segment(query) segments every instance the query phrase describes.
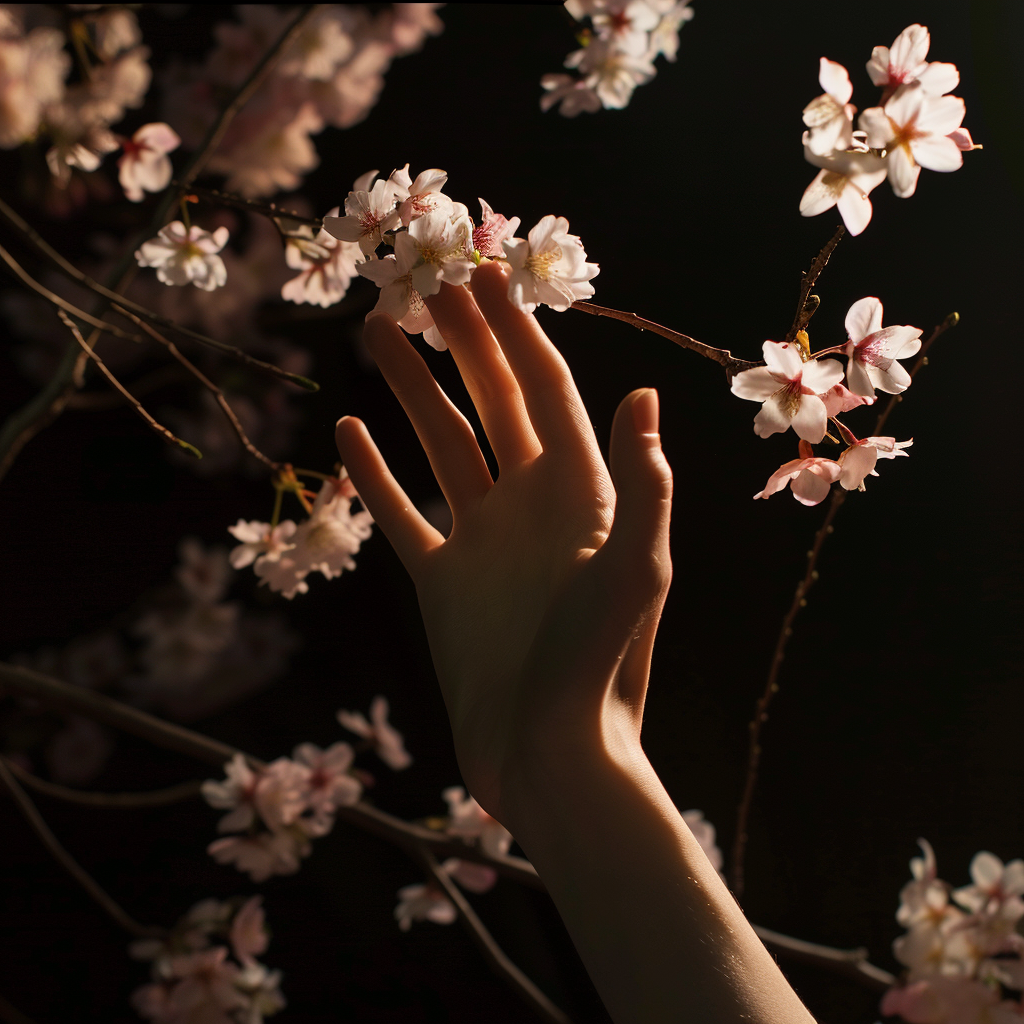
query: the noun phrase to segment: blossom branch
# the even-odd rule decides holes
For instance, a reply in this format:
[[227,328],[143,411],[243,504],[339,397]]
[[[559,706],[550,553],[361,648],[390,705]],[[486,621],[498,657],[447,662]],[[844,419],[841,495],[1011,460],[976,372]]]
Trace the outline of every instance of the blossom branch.
[[553,1024],[571,1024],[570,1019],[509,959],[472,908],[462,892],[437,862],[430,850],[418,843],[413,852],[434,883],[443,890],[458,912],[460,920],[492,969],[544,1020]]
[[820,302],[818,296],[811,294],[811,290],[825,267],[832,253],[845,233],[845,227],[840,225],[829,241],[818,253],[807,272],[802,274],[800,292],[797,308],[793,323],[783,341],[790,343],[796,340],[797,334],[805,329]]
[[[220,768],[241,752],[251,767],[258,770],[267,767],[264,761],[204,735],[165,721],[92,690],[66,683],[30,669],[0,661],[0,690],[36,699],[61,709],[72,711],[145,739],[157,746],[189,756]],[[547,890],[530,861],[515,856],[485,853],[481,849],[415,823],[395,817],[363,801],[354,804],[338,806],[334,813],[338,819],[394,844],[414,856],[417,848],[428,849],[435,858],[455,857],[491,867],[504,876],[542,892]],[[798,955],[801,960],[858,980],[875,989],[886,972],[865,962],[862,968],[853,971],[845,961],[853,961],[860,951],[844,951],[794,938],[754,925],[754,929],[768,948],[781,953]]]
[[69,873],[118,925],[140,938],[162,938],[166,933],[165,929],[140,924],[127,914],[78,863],[59,842],[44,820],[31,800],[9,769],[5,758],[0,757],[0,778],[10,792],[20,810],[43,843],[58,862]]
[[308,217],[282,209],[274,203],[268,203],[253,199],[191,184],[186,184],[173,179],[170,186],[177,187],[182,194],[192,193],[216,203],[260,214],[276,222],[279,219],[285,219],[317,229],[323,226],[323,217]]
[[117,379],[86,341],[70,317],[62,309],[57,312],[61,319],[70,330],[79,344],[110,382],[125,398],[141,418],[157,433],[195,457],[202,458],[202,454],[196,447],[181,439],[166,427],[156,421],[141,404]]
[[147,324],[137,316],[114,303],[113,309],[133,322],[151,337],[166,348],[175,359],[205,387],[214,395],[215,399],[227,418],[243,446],[251,455],[275,471],[282,469],[282,464],[270,459],[257,448],[248,437],[240,421],[228,402],[222,389],[210,380],[189,360],[182,354],[175,344],[161,334],[153,327]]
[[[799,612],[807,603],[806,595],[818,578],[817,564],[825,539],[834,532],[833,520],[847,497],[844,490],[836,489],[833,493],[824,521],[816,533],[812,549],[807,553],[808,563],[803,577],[796,589],[793,600],[784,618],[776,643],[764,691],[757,702],[754,717],[749,724],[750,735],[747,774],[743,794],[738,807],[729,883],[737,899],[742,896],[744,885],[743,863],[747,839],[747,823],[756,782],[761,753],[760,736],[770,703],[779,689],[777,680],[794,622]],[[956,312],[950,314],[934,330],[922,347],[910,374],[913,378],[927,362],[927,351],[940,336],[960,321]],[[841,234],[841,228],[815,261],[804,282],[820,272]],[[902,394],[894,394],[878,417],[873,432],[878,437],[891,412],[902,398]]]
[[[5,474],[26,443],[42,429],[54,421],[64,409],[74,388],[72,380],[78,353],[76,345],[69,345],[52,378],[27,404],[11,415],[0,429],[0,479]],[[225,107],[205,138],[199,149],[179,176],[179,183],[188,185],[200,173],[239,110],[265,80],[287,46],[298,34],[318,9],[316,5],[304,5],[290,26],[271,46]],[[137,269],[133,262],[135,252],[141,242],[150,237],[164,225],[168,213],[177,200],[179,193],[177,188],[168,188],[154,211],[151,226],[141,238],[129,245],[107,279],[115,292],[121,292],[126,288]],[[240,350],[225,346],[222,350],[240,354]]]
[[202,781],[188,781],[158,790],[143,792],[105,793],[77,790],[45,780],[24,769],[14,761],[7,761],[7,767],[22,783],[39,792],[56,799],[87,806],[116,809],[128,809],[163,806],[200,796]]
[[[272,364],[258,359],[243,350],[186,327],[125,297],[118,292],[103,285],[81,271],[42,238],[37,231],[14,210],[0,198],[0,214],[41,254],[48,258],[64,275],[97,294],[133,312],[151,323],[173,331],[239,360],[249,365],[310,391],[318,391],[320,385],[306,377],[286,371]],[[67,310],[82,319],[88,321],[87,315],[72,308]],[[142,340],[136,335],[130,340]]]
[[684,348],[691,350],[722,365],[730,375],[763,364],[759,362],[740,359],[733,357],[730,351],[705,344],[684,334],[640,317],[636,314],[608,308],[582,301],[575,301],[571,308],[580,310],[599,316],[605,316],[625,322],[642,331],[650,331],[665,337]]

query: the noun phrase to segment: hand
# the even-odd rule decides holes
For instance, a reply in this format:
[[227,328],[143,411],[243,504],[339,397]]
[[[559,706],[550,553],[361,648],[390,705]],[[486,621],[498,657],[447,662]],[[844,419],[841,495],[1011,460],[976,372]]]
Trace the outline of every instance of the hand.
[[493,482],[470,424],[446,397],[401,329],[384,313],[368,318],[364,340],[413,424],[453,514],[453,527],[447,539],[425,521],[395,480],[361,420],[344,416],[335,431],[339,451],[362,501],[391,542],[414,581],[464,780],[481,807],[511,829],[514,788],[528,770],[550,771],[586,753],[638,746],[653,640],[671,577],[668,535],[672,480],[659,440],[657,394],[652,390],[635,390],[619,405],[612,428],[610,476],[568,366],[532,316],[522,313],[506,299],[507,279],[499,263],[478,267],[468,288],[446,285],[426,303],[459,368],[497,460],[499,475]]

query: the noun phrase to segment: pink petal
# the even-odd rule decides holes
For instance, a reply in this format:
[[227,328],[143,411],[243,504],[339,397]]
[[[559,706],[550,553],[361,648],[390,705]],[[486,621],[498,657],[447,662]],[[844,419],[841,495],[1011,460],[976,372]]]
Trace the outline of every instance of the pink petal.
[[796,479],[792,481],[791,487],[794,498],[805,505],[812,506],[821,502],[828,494],[834,477],[830,471],[828,476],[822,476],[812,470],[820,467],[810,467],[799,474]]
[[821,400],[814,396],[802,395],[797,410],[791,421],[791,425],[799,437],[812,443],[818,443],[823,439],[827,425],[827,417],[824,404]]

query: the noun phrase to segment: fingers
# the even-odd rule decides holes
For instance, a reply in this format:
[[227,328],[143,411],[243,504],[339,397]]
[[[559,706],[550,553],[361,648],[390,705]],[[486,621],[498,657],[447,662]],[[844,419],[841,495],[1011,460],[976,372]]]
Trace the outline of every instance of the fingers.
[[477,506],[493,483],[470,424],[458,409],[451,403],[403,332],[388,315],[376,315],[367,320],[364,339],[385,378],[406,412],[427,455],[435,475],[457,521],[464,510]]
[[425,300],[436,325],[451,350],[482,423],[500,469],[512,467],[540,455],[541,447],[530,421],[519,385],[507,361],[471,295],[465,288],[442,284],[440,291]]
[[589,418],[565,360],[548,338],[534,317],[517,309],[507,298],[508,281],[501,265],[495,263],[478,267],[471,280],[472,293],[516,378],[535,432],[545,451],[583,446],[589,454],[599,455],[599,450]]
[[361,420],[347,415],[338,421],[335,437],[340,456],[364,505],[384,532],[412,577],[416,579],[424,555],[444,541],[442,535],[425,521],[394,478]]
[[658,396],[654,389],[640,389],[627,396],[619,406],[613,424],[610,451],[610,467],[616,494],[615,512],[609,536],[596,555],[605,570],[621,586],[623,610],[635,617],[631,627],[635,630],[638,612],[644,618],[659,614],[671,580],[671,560],[669,548],[669,531],[672,491],[672,474],[661,448],[658,427]]

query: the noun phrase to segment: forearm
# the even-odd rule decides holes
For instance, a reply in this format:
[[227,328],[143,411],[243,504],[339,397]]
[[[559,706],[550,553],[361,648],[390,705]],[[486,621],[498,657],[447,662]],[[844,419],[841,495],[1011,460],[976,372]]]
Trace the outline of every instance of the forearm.
[[812,1019],[758,938],[684,822],[638,744],[632,744],[612,756],[606,752],[545,772],[536,766],[516,789],[514,820],[508,824],[545,883],[611,1017],[622,1024],[732,1024],[814,1024]]

